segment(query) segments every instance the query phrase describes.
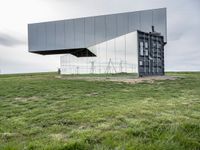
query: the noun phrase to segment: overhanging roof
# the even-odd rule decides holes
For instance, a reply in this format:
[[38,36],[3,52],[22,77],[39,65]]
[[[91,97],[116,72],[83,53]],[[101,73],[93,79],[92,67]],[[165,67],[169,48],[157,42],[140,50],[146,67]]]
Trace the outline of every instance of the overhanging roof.
[[154,26],[156,32],[162,33],[160,34],[164,36],[164,41],[167,42],[167,33],[166,8],[162,8],[160,9],[156,9],[140,11],[106,15],[90,17],[81,18],[65,20],[56,21],[39,23],[29,24],[28,27],[28,38],[29,52],[41,54],[46,55],[55,54],[70,53],[76,56],[83,56],[84,53],[91,53],[87,48],[94,45],[98,44],[135,31],[140,30],[146,32],[152,32],[152,26]]

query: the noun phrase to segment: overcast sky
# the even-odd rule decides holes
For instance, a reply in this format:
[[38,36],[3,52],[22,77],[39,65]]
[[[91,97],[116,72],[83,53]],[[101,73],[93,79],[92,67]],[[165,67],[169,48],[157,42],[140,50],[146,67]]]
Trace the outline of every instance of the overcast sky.
[[58,20],[66,19],[89,16],[132,11],[165,7],[167,8],[168,24],[168,42],[165,48],[165,62],[166,70],[171,71],[200,71],[200,0],[123,0],[0,0],[0,69],[1,73],[12,73],[31,72],[52,71],[56,71],[60,64],[60,55],[44,56],[28,53],[27,36],[27,24],[31,23]]

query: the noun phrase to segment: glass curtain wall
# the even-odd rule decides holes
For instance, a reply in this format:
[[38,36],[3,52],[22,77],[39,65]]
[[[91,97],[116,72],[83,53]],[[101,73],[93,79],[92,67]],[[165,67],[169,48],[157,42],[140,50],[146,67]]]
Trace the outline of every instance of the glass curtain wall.
[[88,48],[90,51],[96,55],[96,57],[77,57],[70,54],[67,54],[63,56],[61,56],[61,73],[64,74],[87,74],[91,73],[95,74],[116,73],[124,73],[122,72],[131,73],[138,73],[138,51],[137,36],[137,32],[134,32],[127,34],[111,40],[92,46]]

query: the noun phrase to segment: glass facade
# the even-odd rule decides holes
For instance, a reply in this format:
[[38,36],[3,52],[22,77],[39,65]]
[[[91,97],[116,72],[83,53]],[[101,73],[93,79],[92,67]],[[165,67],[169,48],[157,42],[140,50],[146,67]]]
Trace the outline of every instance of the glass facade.
[[29,24],[28,27],[28,38],[29,52],[43,55],[66,54],[61,57],[61,73],[66,74],[72,74],[103,73],[120,73],[124,72],[129,73],[137,73],[141,76],[150,75],[164,75],[164,46],[167,41],[167,23],[166,8],[159,8],[161,9],[156,9],[133,12],[120,13],[116,14],[98,16],[64,20],[39,23]]
[[137,36],[137,32],[134,32],[127,34],[111,40],[92,46],[88,48],[90,51],[96,55],[96,57],[76,57],[70,54],[65,55],[61,57],[61,72],[64,74],[74,74],[101,73],[120,73],[124,72],[131,73],[137,73],[138,71],[138,59]]
[[167,27],[166,21],[167,17],[166,16],[166,11],[165,7],[160,9],[144,10],[145,11],[130,12],[115,14],[98,16],[81,18],[65,20],[47,22],[30,24],[28,26],[28,36],[29,52],[41,54],[55,54],[55,50],[59,54],[65,50],[66,54],[70,52],[66,50],[70,50],[82,48],[87,48],[96,44],[98,44],[118,37],[139,30],[148,33],[152,31],[152,26],[154,26],[155,31],[162,34],[164,37],[164,41],[167,42],[167,32],[166,25]]
[[95,57],[86,56],[84,57],[75,57],[74,55],[68,54],[61,57],[61,74],[85,74],[92,73],[96,74],[113,73],[136,73],[140,76],[157,75],[164,75],[164,41],[162,36],[158,34],[141,32],[142,31],[136,31],[138,32],[133,32],[105,42],[92,46],[87,49],[96,55]]

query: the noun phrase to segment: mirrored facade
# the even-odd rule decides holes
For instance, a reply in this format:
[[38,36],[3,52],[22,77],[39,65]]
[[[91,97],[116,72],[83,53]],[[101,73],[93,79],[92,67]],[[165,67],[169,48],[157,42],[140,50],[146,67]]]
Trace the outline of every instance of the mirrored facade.
[[[28,40],[29,52],[43,55],[64,54],[61,58],[61,73],[65,74],[88,73],[118,73],[122,72],[133,73],[137,73],[141,76],[150,75],[160,75],[164,74],[164,46],[167,42],[167,23],[166,8],[159,8],[161,9],[156,9],[122,13],[98,16],[73,19],[56,21],[28,24]],[[156,44],[156,47],[152,46]],[[161,45],[159,49],[159,44]]]
[[88,49],[97,56],[93,57],[81,57],[79,58],[69,54],[62,56],[61,57],[61,72],[64,74],[75,74],[96,73],[120,73],[124,72],[131,73],[137,73],[138,71],[138,66],[137,37],[137,32],[133,32],[128,34],[127,34],[111,40],[92,46],[88,48]]

